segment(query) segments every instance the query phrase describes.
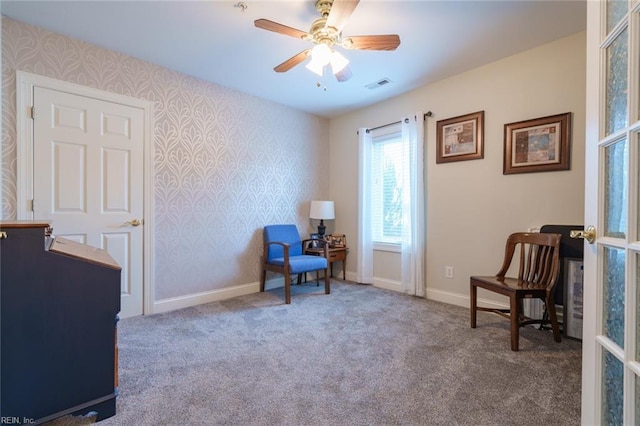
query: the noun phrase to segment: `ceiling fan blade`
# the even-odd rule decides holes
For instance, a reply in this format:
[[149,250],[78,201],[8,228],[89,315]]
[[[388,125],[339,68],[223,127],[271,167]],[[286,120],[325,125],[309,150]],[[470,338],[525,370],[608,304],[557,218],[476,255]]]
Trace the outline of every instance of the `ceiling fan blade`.
[[301,39],[309,35],[308,33],[285,25],[265,19],[258,19],[254,21],[254,25],[259,28],[290,36]]
[[325,26],[330,26],[336,28],[340,32],[346,23],[358,4],[360,0],[334,0],[328,17]]
[[349,80],[352,76],[353,75],[349,67],[345,66],[342,70],[335,74],[335,76],[338,82],[343,82]]
[[395,34],[391,35],[379,35],[357,36],[351,36],[344,39],[341,44],[345,49],[372,50],[384,50],[391,51],[396,49],[400,44],[400,39],[398,35]]
[[273,69],[277,72],[285,72],[302,62],[309,56],[311,49],[307,49],[299,53],[280,64]]

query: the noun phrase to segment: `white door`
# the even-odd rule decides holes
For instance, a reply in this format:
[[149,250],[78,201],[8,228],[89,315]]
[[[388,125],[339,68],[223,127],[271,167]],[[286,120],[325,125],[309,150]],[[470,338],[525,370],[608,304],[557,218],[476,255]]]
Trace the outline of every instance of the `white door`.
[[636,1],[587,1],[587,112],[585,225],[594,225],[597,230],[597,237],[593,244],[585,244],[582,417],[582,424],[625,425],[640,424],[640,311],[640,225],[639,220],[640,102],[640,6]]
[[33,203],[34,218],[52,220],[53,234],[105,249],[122,267],[121,293],[121,317],[140,315],[143,311],[143,132],[144,115],[142,109],[121,104],[35,86],[33,96],[34,103],[33,154],[34,158]]

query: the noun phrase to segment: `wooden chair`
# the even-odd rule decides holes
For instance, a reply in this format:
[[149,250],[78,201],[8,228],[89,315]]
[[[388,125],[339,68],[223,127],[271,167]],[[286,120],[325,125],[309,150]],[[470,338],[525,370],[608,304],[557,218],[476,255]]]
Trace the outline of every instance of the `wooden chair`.
[[[503,265],[499,272],[494,276],[470,276],[470,300],[471,328],[476,328],[477,311],[486,311],[496,313],[510,320],[511,326],[511,349],[517,352],[519,348],[519,328],[531,324],[551,324],[555,341],[560,343],[561,339],[555,308],[554,289],[559,271],[559,255],[561,235],[550,233],[513,233],[507,240]],[[477,306],[477,291],[478,287],[508,296],[510,301],[510,309],[496,309]],[[524,316],[522,299],[535,297],[544,301],[549,315],[549,319],[531,319]],[[519,265],[517,278],[506,277],[516,249],[519,249]]]
[[296,225],[285,224],[283,225],[273,225],[265,226],[263,232],[264,241],[263,252],[263,262],[260,288],[261,292],[265,292],[266,272],[270,271],[283,274],[285,283],[285,304],[291,304],[291,274],[297,274],[299,284],[301,274],[315,271],[318,275],[320,270],[324,270],[325,293],[330,295],[330,277],[328,271],[328,244],[323,240],[313,240],[322,245],[325,257],[303,254],[303,245],[312,240],[301,241]]

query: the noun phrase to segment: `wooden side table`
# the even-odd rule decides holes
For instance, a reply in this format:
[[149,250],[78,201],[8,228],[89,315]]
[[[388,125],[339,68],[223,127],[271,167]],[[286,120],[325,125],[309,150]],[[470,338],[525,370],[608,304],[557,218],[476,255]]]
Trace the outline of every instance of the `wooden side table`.
[[[333,278],[333,262],[342,261],[343,271],[343,280],[346,280],[346,263],[348,248],[346,247],[328,248],[328,260],[330,267],[330,273]],[[324,255],[323,249],[307,248],[305,250],[305,254],[311,255],[322,256]]]

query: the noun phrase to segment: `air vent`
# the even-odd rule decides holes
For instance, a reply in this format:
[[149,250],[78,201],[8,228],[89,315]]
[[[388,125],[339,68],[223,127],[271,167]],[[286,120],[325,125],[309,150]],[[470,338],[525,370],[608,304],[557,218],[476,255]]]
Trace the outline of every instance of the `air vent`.
[[385,78],[373,83],[371,83],[365,86],[366,88],[370,89],[374,89],[388,84],[392,82],[389,78]]

